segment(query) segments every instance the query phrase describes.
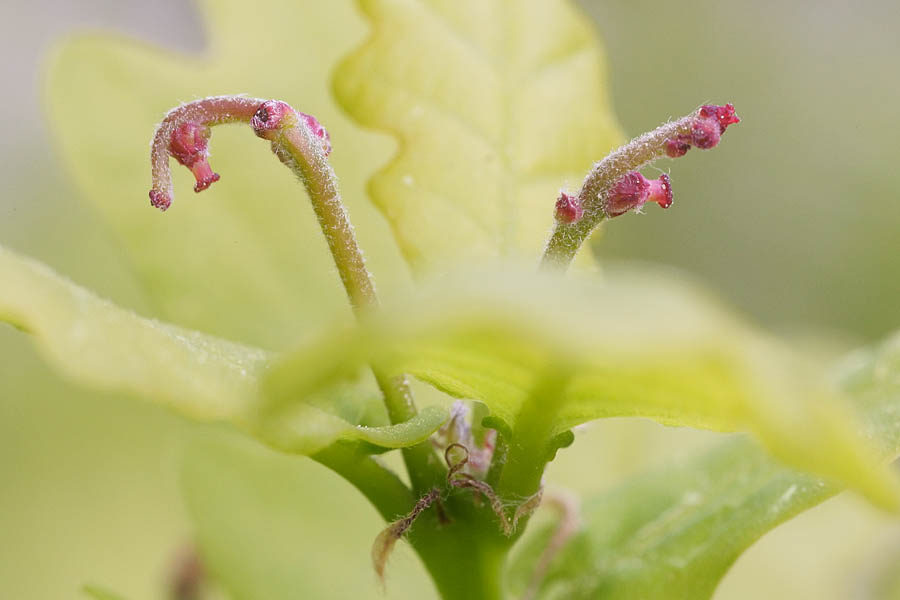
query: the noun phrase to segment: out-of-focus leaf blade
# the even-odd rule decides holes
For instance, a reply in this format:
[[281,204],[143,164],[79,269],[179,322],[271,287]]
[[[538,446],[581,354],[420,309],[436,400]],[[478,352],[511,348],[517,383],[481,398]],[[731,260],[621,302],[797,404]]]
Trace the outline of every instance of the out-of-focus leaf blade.
[[88,584],[83,586],[81,591],[87,596],[96,600],[124,600],[124,597],[103,587],[93,584]]
[[397,448],[421,443],[446,420],[446,410],[429,406],[412,420],[396,425],[372,426],[363,422],[369,399],[362,386],[343,386],[306,398],[276,419],[258,419],[257,382],[273,356],[265,352],[142,317],[117,307],[53,273],[48,267],[0,248],[0,319],[32,334],[38,346],[54,366],[76,382],[90,387],[128,392],[166,406],[200,421],[225,421],[250,432],[278,449],[301,454],[313,453],[339,439],[365,442],[381,448]]
[[[412,374],[456,396],[483,401],[516,437],[516,426],[525,418],[544,422],[544,443],[575,425],[604,416],[643,416],[666,423],[725,431],[752,430],[779,459],[798,468],[854,486],[882,505],[896,506],[898,482],[876,463],[874,450],[857,433],[853,418],[824,380],[782,348],[740,324],[713,301],[677,279],[612,270],[602,283],[565,279],[553,274],[496,273],[481,277],[449,278],[385,310],[361,327],[320,341],[290,358],[266,379],[267,400],[276,407],[355,371],[355,367],[373,359],[393,370]],[[555,369],[571,373],[568,385],[535,399],[532,395],[545,373]]]
[[[608,599],[641,597],[648,600],[674,598],[709,599],[719,582],[740,554],[770,529],[839,492],[841,487],[777,464],[750,440],[738,437],[682,465],[637,477],[610,493],[588,502],[583,509],[584,528],[552,561],[537,598]],[[863,418],[865,435],[875,440],[883,460],[900,455],[900,336],[896,336],[874,351],[856,354],[843,378],[843,387],[850,393]],[[523,592],[554,528],[550,527],[530,538],[511,566],[510,578],[518,594]]]
[[129,392],[168,406],[201,420],[233,420],[246,416],[256,395],[257,380],[271,356],[263,351],[140,317],[132,312],[119,308],[61,277],[42,264],[0,248],[0,320],[11,323],[33,335],[40,349],[55,367],[79,383],[98,388]]
[[[165,215],[149,206],[150,169],[148,144],[165,112],[180,102],[218,94],[241,93],[284,100],[303,111],[315,115],[329,130],[335,147],[330,160],[340,176],[344,197],[363,248],[382,288],[406,280],[405,266],[385,221],[364,195],[364,180],[389,154],[389,142],[355,127],[330,98],[328,82],[333,65],[364,37],[364,24],[350,2],[301,2],[273,0],[257,15],[239,0],[206,0],[198,3],[206,46],[202,54],[187,55],[105,34],[79,35],[59,46],[49,66],[48,105],[56,144],[81,196],[106,220],[136,273],[156,318],[268,349],[290,348],[308,331],[332,315],[350,317],[344,293],[304,189],[247,125],[215,127],[211,141],[212,165],[222,179],[199,196],[192,191],[193,177],[172,159],[176,200]],[[254,26],[253,19],[265,20],[265,26]]]
[[340,65],[334,77],[335,94],[342,105],[359,123],[392,133],[400,142],[398,156],[369,182],[369,193],[391,223],[407,259],[418,271],[449,262],[507,255],[538,257],[553,217],[553,204],[561,185],[579,183],[593,162],[600,159],[622,139],[609,103],[602,49],[589,21],[566,0],[546,0],[523,5],[502,0],[360,0],[360,5],[373,24],[372,37]]
[[[259,446],[232,436],[215,435],[200,439],[189,447],[182,470],[181,484],[188,510],[195,525],[195,536],[205,564],[214,578],[225,588],[233,600],[294,600],[298,598],[371,598],[373,582],[369,550],[373,539],[384,526],[383,520],[361,496],[318,464],[275,454]],[[434,598],[433,587],[417,561],[410,562],[408,556],[393,563],[395,569],[386,598]]]

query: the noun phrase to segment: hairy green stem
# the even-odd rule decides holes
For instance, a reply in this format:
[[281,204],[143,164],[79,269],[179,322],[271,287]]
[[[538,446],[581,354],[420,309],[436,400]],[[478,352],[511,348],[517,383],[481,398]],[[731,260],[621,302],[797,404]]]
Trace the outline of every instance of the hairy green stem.
[[[259,136],[270,141],[274,152],[303,182],[355,314],[359,319],[378,306],[374,285],[367,270],[350,221],[342,203],[335,174],[327,160],[327,152],[322,138],[328,136],[314,118],[295,111],[285,103],[241,96],[218,96],[187,103],[170,111],[157,129],[151,148],[152,187],[149,195],[152,205],[163,210],[168,209],[173,198],[169,161],[170,155],[190,169],[197,179],[196,192],[205,189],[220,178],[209,168],[207,145],[211,126],[234,122],[249,122]],[[418,414],[406,378],[384,372],[376,363],[371,366],[383,395],[389,419],[395,424],[407,421]],[[428,490],[443,477],[442,465],[428,445],[420,444],[403,452],[415,491]]]
[[409,532],[408,539],[423,561],[439,592],[440,597],[445,600],[502,600],[506,597],[504,587],[504,567],[509,550],[515,540],[502,534],[493,511],[486,503],[473,503],[469,490],[461,490],[450,495],[443,500],[446,510],[453,520],[450,524],[442,524],[435,508],[422,513]]
[[510,501],[524,502],[540,490],[542,476],[546,465],[552,457],[557,447],[552,428],[560,404],[555,398],[563,393],[570,374],[566,368],[551,368],[544,374],[522,406],[517,415],[505,460],[495,491],[505,500]]
[[[336,176],[318,142],[303,124],[282,128],[272,139],[272,147],[277,156],[298,176],[305,186],[355,314],[360,319],[379,305],[373,283],[366,267],[362,253],[357,243],[352,225],[342,203]],[[405,377],[387,374],[376,363],[372,367],[377,382],[383,394],[388,415],[392,423],[403,423],[417,414],[412,394]],[[422,493],[441,481],[443,474],[441,464],[428,444],[424,443],[402,450],[414,491]]]
[[559,268],[565,270],[574,258],[580,248],[597,226],[608,218],[604,210],[604,204],[608,190],[628,172],[636,170],[665,155],[665,145],[668,140],[690,133],[694,115],[692,114],[637,137],[596,163],[585,179],[576,199],[583,209],[583,218],[573,223],[557,222],[546,246],[541,261],[542,268]]
[[368,455],[358,452],[353,443],[337,443],[330,446],[310,457],[316,461],[337,473],[357,488],[371,503],[385,520],[390,521],[406,511],[417,500],[404,483],[390,470]]

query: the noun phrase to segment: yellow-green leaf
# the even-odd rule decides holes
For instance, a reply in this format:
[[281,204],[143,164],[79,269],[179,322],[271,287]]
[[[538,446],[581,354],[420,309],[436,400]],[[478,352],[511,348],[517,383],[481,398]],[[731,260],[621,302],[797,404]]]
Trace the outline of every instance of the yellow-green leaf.
[[246,416],[256,395],[257,379],[271,357],[266,352],[138,316],[130,311],[124,310],[55,274],[46,266],[0,247],[0,321],[6,321],[33,335],[40,349],[51,363],[65,375],[83,385],[110,390],[129,392],[169,406],[201,420],[231,420]]
[[[536,598],[646,599],[689,598],[700,600],[711,597],[722,578],[740,554],[769,530],[837,493],[841,488],[785,467],[771,460],[757,445],[746,439],[733,439],[689,461],[633,478],[613,491],[588,501],[582,509],[583,528],[549,564],[546,574],[538,587]],[[891,459],[900,454],[900,335],[877,347],[853,356],[842,383],[862,417],[865,434],[876,442],[880,459]],[[556,526],[539,531],[519,552],[510,572],[515,593],[523,594]],[[885,577],[881,583],[888,586],[891,578]]]
[[299,454],[314,454],[338,439],[365,442],[381,448],[393,449],[407,447],[423,442],[447,420],[448,414],[445,408],[434,406],[425,407],[415,416],[404,423],[374,427],[353,424],[333,414],[306,403],[299,403],[291,408],[289,412],[275,420],[266,420],[257,433],[268,444],[284,451]]
[[89,387],[128,392],[166,406],[200,421],[224,421],[245,430],[273,446],[292,453],[313,454],[339,439],[366,442],[382,448],[397,448],[421,443],[446,420],[446,410],[429,406],[410,421],[396,425],[370,426],[365,414],[370,401],[363,386],[344,386],[305,398],[275,419],[258,419],[257,382],[273,356],[266,352],[138,316],[113,304],[62,278],[41,264],[0,248],[0,322],[7,322],[31,334],[51,364],[76,382]]
[[[874,449],[858,434],[852,416],[821,375],[781,347],[753,332],[700,292],[674,278],[612,269],[603,282],[577,281],[550,274],[493,273],[484,277],[448,278],[386,309],[359,328],[323,339],[294,355],[267,378],[267,395],[274,406],[290,405],[291,398],[324,387],[375,357],[383,367],[415,375],[453,395],[483,401],[512,434],[512,444],[543,446],[573,426],[599,417],[642,416],[668,424],[728,431],[751,430],[782,460],[798,468],[856,487],[884,506],[897,506],[899,484],[876,461]],[[558,383],[543,390],[549,377]],[[521,430],[524,423],[530,430],[527,440]]]
[[399,152],[392,162],[370,181],[369,193],[390,221],[407,259],[418,270],[449,262],[508,255],[538,257],[552,221],[554,201],[561,185],[579,183],[593,162],[600,159],[620,141],[620,134],[609,105],[602,49],[589,21],[566,0],[542,0],[523,4],[507,0],[360,0],[360,5],[374,25],[370,39],[339,66],[333,82],[339,102],[359,123],[393,133],[399,140]]
[[[320,465],[277,454],[235,436],[207,435],[187,447],[180,480],[185,502],[193,523],[195,538],[210,576],[235,600],[283,600],[341,598],[434,599],[433,586],[418,560],[397,561],[395,573],[385,595],[375,593],[368,549],[385,522],[364,498]],[[406,510],[416,499],[410,495],[399,503],[399,510]]]
[[80,35],[60,45],[49,64],[48,100],[53,137],[80,193],[110,226],[136,272],[157,318],[271,350],[295,345],[306,330],[334,314],[350,316],[341,285],[303,188],[246,125],[216,127],[211,141],[212,165],[222,179],[200,195],[194,194],[191,174],[173,162],[176,201],[165,215],[149,206],[150,167],[148,144],[166,111],[180,102],[216,94],[241,93],[281,99],[318,118],[330,132],[334,146],[331,161],[337,171],[357,234],[382,288],[406,278],[401,257],[384,221],[365,196],[364,177],[389,155],[389,143],[352,125],[331,99],[328,82],[333,65],[364,37],[364,24],[349,1],[303,2],[272,0],[261,13],[239,0],[206,0],[199,3],[207,46],[201,55],[185,55],[106,34]]
[[124,600],[124,597],[103,587],[93,584],[87,584],[82,587],[82,592],[95,600]]

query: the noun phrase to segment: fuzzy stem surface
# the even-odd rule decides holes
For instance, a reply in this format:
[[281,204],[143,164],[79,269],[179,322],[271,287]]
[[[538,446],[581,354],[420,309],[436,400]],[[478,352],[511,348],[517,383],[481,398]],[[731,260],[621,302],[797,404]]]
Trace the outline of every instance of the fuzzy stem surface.
[[595,228],[608,218],[604,208],[607,191],[627,173],[634,171],[657,159],[666,155],[666,141],[689,134],[696,115],[692,114],[661,126],[632,140],[619,148],[594,165],[586,177],[577,196],[577,201],[583,209],[583,217],[572,223],[557,221],[541,260],[541,267],[566,269]]
[[[273,152],[298,176],[305,186],[351,304],[358,319],[379,306],[374,285],[367,269],[352,226],[341,199],[336,176],[319,143],[305,126],[296,125],[281,129],[272,139]],[[376,362],[372,367],[377,382],[383,394],[389,418],[395,424],[407,421],[417,414],[412,394],[405,377],[387,374]],[[440,463],[430,447],[424,443],[403,450],[404,458],[415,493],[421,493],[439,483],[444,475]]]

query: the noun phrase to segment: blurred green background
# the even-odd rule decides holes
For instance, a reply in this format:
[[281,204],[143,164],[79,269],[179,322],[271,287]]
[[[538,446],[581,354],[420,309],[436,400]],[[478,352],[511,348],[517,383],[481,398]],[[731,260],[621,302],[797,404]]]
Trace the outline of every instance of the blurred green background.
[[[875,339],[900,325],[900,171],[896,166],[900,111],[900,4],[890,0],[849,3],[795,2],[646,2],[582,0],[607,47],[613,103],[627,134],[634,135],[707,102],[734,102],[744,122],[730,131],[718,152],[694,152],[671,166],[677,202],[672,209],[616,219],[596,247],[602,257],[635,258],[674,265],[695,273],[756,322],[791,337],[831,340],[828,347],[843,348]],[[101,582],[135,600],[163,597],[175,558],[190,538],[190,524],[177,489],[177,467],[186,443],[207,434],[160,410],[117,396],[80,392],[56,378],[18,332],[0,328],[0,598],[76,598],[83,582]],[[168,0],[146,3],[105,0],[35,0],[3,18],[0,28],[3,144],[0,148],[0,243],[41,259],[80,283],[141,312],[145,302],[111,233],[67,183],[44,119],[42,60],[58,37],[76,28],[106,29],[191,54],[204,49],[202,26],[191,3]],[[768,535],[740,560],[719,589],[718,600],[761,597],[860,598],[899,545],[900,524],[848,496],[840,496]],[[380,525],[372,509],[323,469],[305,459],[279,459],[278,474],[304,484],[294,492],[296,517],[268,541],[290,549],[311,597],[368,597],[375,590],[367,550]],[[550,481],[576,490],[595,491],[609,487],[625,473],[686,454],[715,436],[619,419],[581,430],[576,446],[551,466]],[[430,589],[410,550],[403,548],[392,564],[387,597],[416,597],[416,590]],[[585,451],[602,457],[603,471],[585,474]],[[338,572],[343,588],[329,593],[326,582]],[[136,190],[134,202],[142,202],[144,190]]]

